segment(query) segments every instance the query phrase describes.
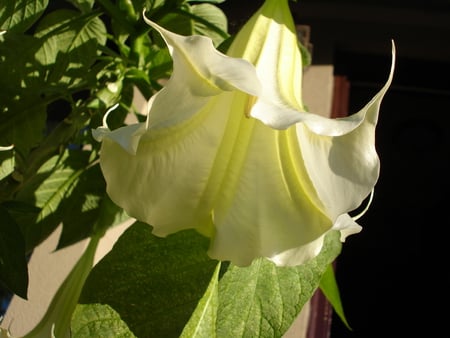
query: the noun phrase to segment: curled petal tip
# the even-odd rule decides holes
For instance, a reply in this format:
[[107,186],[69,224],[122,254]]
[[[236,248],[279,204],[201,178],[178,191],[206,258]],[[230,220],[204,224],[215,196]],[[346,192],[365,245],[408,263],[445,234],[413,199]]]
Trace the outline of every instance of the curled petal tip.
[[105,112],[102,122],[103,126],[104,127],[108,128],[107,121],[107,119],[110,113],[116,109],[119,105],[119,103],[116,103]]
[[0,146],[0,151],[5,151],[12,150],[14,148],[14,144],[13,144],[9,146]]

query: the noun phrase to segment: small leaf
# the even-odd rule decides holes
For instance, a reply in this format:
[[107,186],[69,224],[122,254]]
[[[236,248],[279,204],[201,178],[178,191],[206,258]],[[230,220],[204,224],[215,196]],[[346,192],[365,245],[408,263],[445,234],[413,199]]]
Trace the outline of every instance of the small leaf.
[[181,338],[199,338],[203,337],[207,338],[214,337],[216,332],[216,323],[218,304],[218,282],[221,263],[219,262],[209,284],[208,288],[203,296],[200,300],[196,308],[189,321],[185,327],[180,337]]
[[[192,35],[193,31],[193,22],[188,16],[184,15],[185,12],[189,13],[191,10],[191,6],[187,5],[182,6],[183,11],[171,12],[168,13],[157,23],[174,33],[182,35]],[[160,38],[157,35],[157,42]]]
[[71,324],[71,338],[89,338],[93,337],[112,338],[134,338],[136,337],[129,329],[125,322],[124,323],[116,311],[106,304],[90,304],[86,305],[82,304],[78,304],[72,317]]
[[339,317],[348,329],[352,330],[351,329],[350,325],[349,325],[345,316],[342,304],[338,287],[335,277],[334,271],[332,265],[329,265],[322,278],[320,282],[320,288],[323,293],[332,306],[334,310]]
[[0,205],[0,280],[0,285],[2,281],[7,288],[19,296],[25,299],[27,298],[28,276],[27,263],[25,253],[25,244],[23,236],[18,226],[15,221],[10,215],[7,209]]
[[80,299],[80,303],[100,303],[110,305],[121,317],[137,337],[178,337],[189,319],[198,302],[205,292],[217,263],[207,256],[208,240],[194,231],[183,231],[161,239],[151,234],[151,226],[137,221],[120,237],[110,252],[95,266],[87,280]]
[[197,2],[210,3],[217,4],[222,3],[226,0],[188,0],[188,2],[194,3]]
[[208,36],[212,39],[216,47],[222,43],[225,39],[229,37],[227,33],[228,24],[226,16],[221,9],[213,5],[205,3],[206,4],[201,4],[192,6],[192,14],[199,18],[203,19],[205,21],[194,21],[194,33],[196,34]]
[[86,13],[92,10],[95,0],[67,0],[82,12],[82,13]]
[[12,155],[12,153],[9,157],[5,156],[1,156],[4,154],[0,154],[0,180],[1,180],[11,174],[14,170],[14,159]]
[[45,105],[37,100],[30,98],[25,98],[23,102],[18,102],[7,107],[6,112],[2,114],[0,112],[0,139],[2,143],[8,142],[15,145],[15,152],[20,154],[23,156],[27,155],[30,149],[34,147],[42,139],[44,135],[46,114]]

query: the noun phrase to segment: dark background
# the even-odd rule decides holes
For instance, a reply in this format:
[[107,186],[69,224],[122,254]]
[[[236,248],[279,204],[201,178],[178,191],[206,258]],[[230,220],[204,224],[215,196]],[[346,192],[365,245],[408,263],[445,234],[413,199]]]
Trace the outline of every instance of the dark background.
[[[448,200],[450,164],[450,0],[343,1],[300,0],[291,4],[296,23],[311,26],[312,64],[334,64],[335,75],[346,75],[350,82],[349,113],[355,113],[381,88],[387,77],[390,65],[391,39],[395,41],[397,49],[397,64],[393,83],[382,104],[376,144],[381,160],[381,172],[371,208],[358,222],[364,227],[361,233],[348,238],[336,263],[336,274],[346,316],[354,331],[349,331],[335,314],[332,319],[330,338],[450,337],[449,302],[449,265],[447,259]],[[243,23],[262,1],[227,0],[221,6],[228,15],[231,31]]]

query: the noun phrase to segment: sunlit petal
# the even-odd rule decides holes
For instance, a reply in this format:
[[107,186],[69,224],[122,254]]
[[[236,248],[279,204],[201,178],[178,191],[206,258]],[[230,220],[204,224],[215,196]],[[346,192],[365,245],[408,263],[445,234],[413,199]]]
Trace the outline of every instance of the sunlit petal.
[[[211,39],[203,36],[180,36],[169,31],[144,17],[145,21],[162,35],[168,46],[173,60],[173,74],[163,90],[153,97],[149,109],[148,127],[162,128],[170,126],[188,119],[207,103],[209,96],[216,95],[224,91],[239,90],[246,92],[252,95],[259,95],[261,85],[254,68],[250,63],[242,59],[230,57],[221,53],[215,49]],[[184,109],[179,109],[181,104]]]
[[[390,74],[386,83],[383,87],[365,107],[355,115],[363,118],[356,128],[345,134],[336,137],[320,135],[310,129],[308,124],[296,124],[298,140],[305,162],[307,170],[319,198],[323,204],[328,215],[333,219],[358,207],[372,190],[378,179],[380,167],[379,160],[375,146],[375,129],[381,102],[391,83],[393,75],[395,60],[395,52],[394,47]],[[333,121],[337,124],[347,120],[345,119]]]
[[353,234],[359,233],[362,229],[362,227],[358,224],[355,221],[349,214],[341,214],[337,219],[335,223],[332,228],[334,230],[339,230],[341,235],[340,238],[341,242],[345,242],[346,237]]
[[[242,132],[238,136],[237,142],[240,146],[232,159],[232,163],[225,178],[226,186],[222,191],[214,212],[214,222],[216,226],[216,235],[210,249],[210,255],[215,258],[230,260],[239,265],[247,265],[256,257],[273,257],[284,251],[305,245],[317,255],[317,249],[312,249],[321,243],[308,246],[331,228],[332,222],[310,196],[311,185],[301,162],[294,162],[298,157],[294,130],[276,131],[269,128],[258,121],[248,120],[246,128],[252,128],[246,133]],[[304,255],[297,255],[297,265],[314,256],[305,253]]]
[[[182,229],[195,228],[210,234],[211,212],[215,193],[228,164],[226,147],[233,147],[233,140],[226,142],[225,130],[230,123],[234,122],[229,115],[231,93],[216,97],[201,111],[185,122],[168,129],[152,130],[141,138],[135,155],[126,151],[113,139],[105,138],[102,145],[101,167],[107,182],[107,192],[116,203],[122,207],[132,216],[153,225],[155,234],[163,236]],[[217,109],[209,109],[212,105]],[[232,130],[228,127],[228,134]]]

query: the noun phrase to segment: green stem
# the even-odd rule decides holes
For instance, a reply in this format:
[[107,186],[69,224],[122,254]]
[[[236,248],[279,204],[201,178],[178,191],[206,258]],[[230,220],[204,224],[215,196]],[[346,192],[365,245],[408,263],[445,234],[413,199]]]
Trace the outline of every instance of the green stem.
[[127,32],[131,35],[135,35],[135,28],[127,19],[126,21],[126,16],[123,11],[122,11],[108,0],[97,0],[97,1],[104,9],[109,15],[112,19],[118,22],[120,26],[122,26],[126,32]]

